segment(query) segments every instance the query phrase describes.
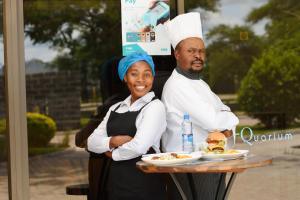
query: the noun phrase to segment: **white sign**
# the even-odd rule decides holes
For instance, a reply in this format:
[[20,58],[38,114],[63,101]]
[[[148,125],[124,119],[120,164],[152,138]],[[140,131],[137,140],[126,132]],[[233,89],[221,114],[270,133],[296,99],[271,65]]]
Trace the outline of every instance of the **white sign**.
[[170,13],[170,8],[166,1],[140,0],[121,0],[122,24],[122,43],[123,55],[125,56],[135,52],[145,51],[150,55],[171,55],[171,49],[170,42],[165,32],[164,28],[162,24],[169,19]]

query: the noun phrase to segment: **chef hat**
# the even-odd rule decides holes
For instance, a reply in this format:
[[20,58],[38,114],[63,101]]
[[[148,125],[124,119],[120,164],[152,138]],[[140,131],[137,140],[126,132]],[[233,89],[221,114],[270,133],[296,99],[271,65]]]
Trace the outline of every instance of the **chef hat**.
[[175,48],[179,42],[187,38],[193,37],[197,37],[198,38],[203,39],[201,22],[200,13],[196,12],[192,12],[190,13],[182,14],[165,23],[165,28],[170,40],[173,47],[175,50]]
[[144,52],[139,52],[141,53],[133,53],[121,59],[118,66],[118,73],[119,77],[123,82],[124,77],[126,74],[129,68],[135,63],[139,61],[143,61],[147,62],[151,69],[153,76],[155,75],[155,68],[154,63],[152,57],[148,55],[148,54]]

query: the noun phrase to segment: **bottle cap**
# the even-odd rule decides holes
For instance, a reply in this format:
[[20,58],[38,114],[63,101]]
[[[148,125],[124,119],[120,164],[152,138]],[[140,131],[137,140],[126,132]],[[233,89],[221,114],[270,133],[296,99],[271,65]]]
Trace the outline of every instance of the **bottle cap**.
[[190,118],[189,114],[187,113],[184,114],[184,119],[187,120],[191,119]]

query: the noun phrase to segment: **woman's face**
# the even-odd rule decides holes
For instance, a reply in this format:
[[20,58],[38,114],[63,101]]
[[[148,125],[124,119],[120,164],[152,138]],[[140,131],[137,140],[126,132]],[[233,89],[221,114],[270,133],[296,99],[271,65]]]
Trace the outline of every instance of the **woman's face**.
[[153,83],[154,78],[150,67],[145,61],[139,61],[130,66],[124,78],[125,83],[126,81],[127,86],[131,93],[132,98],[132,102],[143,96],[149,92],[151,90]]

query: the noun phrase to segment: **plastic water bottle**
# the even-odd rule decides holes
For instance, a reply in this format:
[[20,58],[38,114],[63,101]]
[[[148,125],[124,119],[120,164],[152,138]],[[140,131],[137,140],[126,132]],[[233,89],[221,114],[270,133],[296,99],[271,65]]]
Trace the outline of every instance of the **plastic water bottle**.
[[193,137],[192,126],[192,122],[190,121],[190,117],[188,113],[186,113],[185,112],[184,117],[182,124],[182,150],[185,152],[193,152]]

